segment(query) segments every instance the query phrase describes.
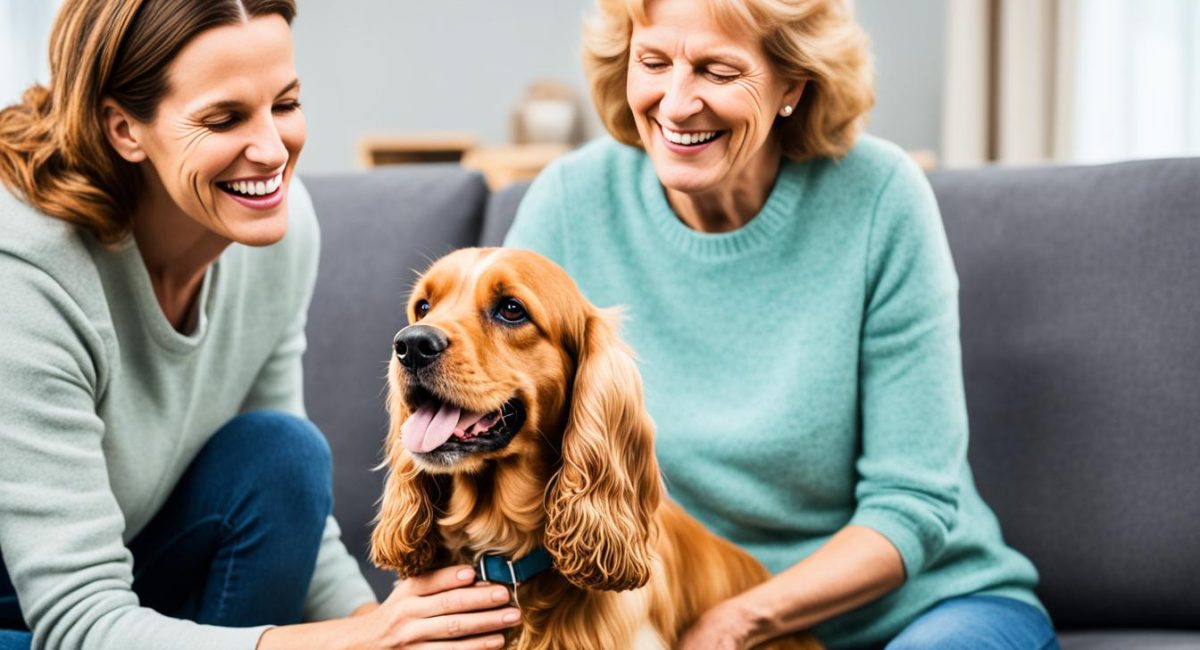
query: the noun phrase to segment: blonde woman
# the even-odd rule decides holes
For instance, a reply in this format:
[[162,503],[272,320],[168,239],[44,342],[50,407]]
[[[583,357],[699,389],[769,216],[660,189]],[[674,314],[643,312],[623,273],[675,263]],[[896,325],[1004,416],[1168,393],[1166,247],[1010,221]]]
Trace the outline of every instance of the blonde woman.
[[107,649],[400,648],[497,648],[509,614],[505,589],[473,585],[473,573],[457,567],[402,584],[380,606],[341,541],[331,511],[330,451],[320,432],[304,418],[301,378],[305,315],[316,272],[318,232],[311,204],[293,174],[306,132],[291,44],[292,0],[65,0],[51,37],[51,87],[32,87],[21,102],[0,113],[0,325],[0,648]]
[[540,251],[563,265],[595,304],[628,306],[626,336],[640,357],[648,407],[658,429],[657,452],[671,495],[710,528],[750,551],[774,573],[773,579],[714,608],[694,624],[679,646],[688,650],[746,648],[783,633],[810,628],[831,648],[1056,648],[1054,630],[1033,591],[1038,575],[1028,559],[1004,544],[996,519],[977,493],[966,458],[967,424],[959,355],[956,278],[934,197],[923,175],[897,147],[860,132],[874,95],[866,39],[844,2],[833,0],[602,0],[585,34],[585,55],[594,101],[611,136],[549,166],[528,190],[506,244]]

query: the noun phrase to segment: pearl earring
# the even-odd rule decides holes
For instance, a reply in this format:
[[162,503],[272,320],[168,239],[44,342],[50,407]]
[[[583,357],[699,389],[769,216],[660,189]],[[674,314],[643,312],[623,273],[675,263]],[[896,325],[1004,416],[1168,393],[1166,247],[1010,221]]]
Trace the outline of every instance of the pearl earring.
[[793,112],[793,107],[790,105],[785,105],[780,112],[781,116],[785,117],[789,117]]

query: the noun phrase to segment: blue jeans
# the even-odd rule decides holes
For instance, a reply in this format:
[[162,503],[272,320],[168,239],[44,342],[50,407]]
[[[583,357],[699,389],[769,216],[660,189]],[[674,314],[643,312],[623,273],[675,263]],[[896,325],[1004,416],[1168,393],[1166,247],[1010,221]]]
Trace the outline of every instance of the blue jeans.
[[917,618],[886,646],[885,650],[1058,650],[1059,646],[1051,622],[1041,610],[1015,599],[994,596],[974,595],[946,600]]
[[[234,627],[301,623],[303,607],[332,499],[331,451],[323,435],[308,421],[278,412],[256,412],[236,417],[218,430],[200,451],[156,516],[128,545],[133,557],[133,588],[143,605],[171,617],[207,624]],[[29,650],[32,636],[25,628],[8,574],[0,565],[0,630],[0,650]]]

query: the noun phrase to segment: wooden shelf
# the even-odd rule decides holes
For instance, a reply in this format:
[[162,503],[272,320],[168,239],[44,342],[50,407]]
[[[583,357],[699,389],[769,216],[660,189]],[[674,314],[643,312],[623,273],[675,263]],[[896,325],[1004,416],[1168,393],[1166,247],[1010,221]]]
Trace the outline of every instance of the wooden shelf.
[[443,132],[439,133],[405,134],[399,135],[372,135],[361,138],[359,142],[359,157],[360,165],[365,168],[390,164],[437,162],[459,162],[467,151],[477,147],[477,139],[475,135],[467,132]]
[[497,190],[511,183],[524,180],[532,180],[548,163],[571,150],[570,146],[563,144],[526,144],[474,148],[466,152],[461,161],[463,166],[481,171],[492,190]]

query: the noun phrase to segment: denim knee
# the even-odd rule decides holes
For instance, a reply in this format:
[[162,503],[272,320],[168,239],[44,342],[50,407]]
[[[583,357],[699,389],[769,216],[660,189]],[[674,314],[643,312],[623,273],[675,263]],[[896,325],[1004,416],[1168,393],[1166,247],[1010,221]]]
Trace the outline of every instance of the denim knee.
[[316,426],[308,420],[277,411],[257,411],[236,416],[217,435],[228,435],[238,463],[246,467],[248,478],[254,481],[263,497],[277,502],[277,506],[311,512],[323,522],[332,507],[332,454],[326,439]]
[[1031,605],[1005,597],[973,595],[945,601],[921,616],[886,646],[885,650],[1036,650],[1057,648],[1058,644],[1051,624],[1041,611]]
[[32,635],[27,632],[0,630],[0,650],[30,650],[32,639]]

